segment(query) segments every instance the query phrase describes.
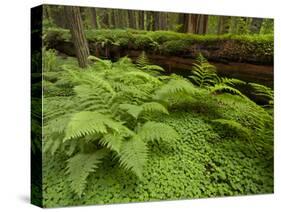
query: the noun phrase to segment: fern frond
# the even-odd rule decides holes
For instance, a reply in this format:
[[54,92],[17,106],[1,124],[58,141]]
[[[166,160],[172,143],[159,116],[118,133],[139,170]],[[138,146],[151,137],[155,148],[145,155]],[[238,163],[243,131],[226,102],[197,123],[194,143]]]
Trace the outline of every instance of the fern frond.
[[142,175],[144,167],[147,161],[148,154],[148,150],[146,145],[143,141],[138,135],[134,135],[130,140],[123,142],[120,152],[120,162],[121,166],[128,170],[130,170],[136,174],[138,178],[142,178]]
[[146,65],[144,66],[140,69],[147,71],[154,71],[165,72],[165,71],[161,66],[155,65]]
[[125,111],[136,119],[137,119],[139,115],[142,111],[143,110],[141,106],[129,104],[122,104],[118,107],[120,107],[120,109],[125,110]]
[[210,93],[222,92],[225,91],[235,95],[238,95],[246,99],[248,99],[248,97],[247,97],[243,94],[237,89],[225,84],[221,84],[223,83],[219,84],[216,84],[212,87],[209,88]]
[[252,140],[252,135],[251,131],[247,128],[243,126],[239,123],[233,120],[221,119],[214,119],[216,120],[212,120],[212,122],[217,123],[230,128],[231,129],[235,130],[238,134],[243,136],[245,138],[250,141]]
[[141,105],[123,104],[122,103],[119,107],[123,110],[125,110],[125,111],[136,119],[138,119],[141,113],[145,113],[143,112],[150,113],[158,112],[160,113],[169,114],[167,110],[162,104],[155,102],[146,102],[148,103],[144,103]]
[[136,62],[137,66],[141,68],[145,66],[150,64],[150,62],[145,52],[146,51],[142,51],[142,52],[138,57],[136,60]]
[[99,142],[104,146],[110,149],[111,150],[116,151],[118,154],[120,151],[120,149],[123,142],[124,137],[120,135],[122,134],[114,133],[109,133],[105,135],[104,135],[102,139]]
[[147,122],[139,129],[138,134],[143,140],[147,142],[150,141],[158,141],[173,142],[179,139],[179,135],[173,128],[168,125],[162,123],[150,121],[148,122]]
[[220,82],[221,80],[221,84],[222,83],[234,86],[235,85],[243,85],[247,83],[243,81],[235,78],[221,78]]
[[144,103],[141,105],[143,113],[144,112],[150,112],[152,113],[157,112],[165,114],[169,114],[168,110],[161,104],[157,102],[146,102],[148,103]]
[[196,63],[193,63],[193,66],[191,71],[192,75],[189,77],[192,81],[195,84],[201,88],[204,88],[215,84],[218,82],[219,78],[217,75],[216,71],[216,67],[212,65],[205,59],[201,53],[200,53],[196,59]]
[[122,125],[119,123],[113,120],[107,116],[97,112],[82,111],[75,114],[72,117],[66,128],[65,133],[64,141],[71,139],[73,139],[87,135],[94,134],[92,135],[99,134],[104,134],[108,132],[108,128],[118,132]]
[[103,68],[104,69],[111,69],[112,67],[112,62],[109,60],[103,60],[99,58],[92,55],[91,55],[87,58],[90,60],[91,60],[95,61],[96,64],[95,65],[97,64],[99,67],[99,69]]
[[156,90],[154,96],[153,94],[153,99],[163,101],[167,101],[167,99],[171,98],[178,94],[192,95],[197,91],[195,87],[192,84],[192,83],[186,80],[182,79],[171,79],[168,83],[163,85],[163,86]]
[[269,105],[273,105],[274,101],[274,93],[272,89],[266,86],[260,84],[254,83],[249,83],[252,87],[254,90],[255,95],[263,97],[267,99],[268,99],[268,101]]
[[74,191],[80,198],[86,186],[87,179],[90,173],[91,173],[95,172],[98,167],[98,164],[100,164],[102,159],[106,156],[107,152],[107,151],[103,149],[101,150],[97,150],[96,152],[88,154],[79,153],[74,156],[68,160],[66,173],[68,174],[68,178],[70,182],[70,186],[73,191]]

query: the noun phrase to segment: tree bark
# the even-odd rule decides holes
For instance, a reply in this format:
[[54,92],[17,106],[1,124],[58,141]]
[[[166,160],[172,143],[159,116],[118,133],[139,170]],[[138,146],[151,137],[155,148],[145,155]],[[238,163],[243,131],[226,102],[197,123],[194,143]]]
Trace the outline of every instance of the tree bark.
[[230,23],[231,17],[227,16],[220,16],[219,20],[218,29],[218,34],[225,34],[229,32],[230,27]]
[[151,31],[149,30],[153,30],[153,12],[147,11],[145,16],[146,16],[146,30]]
[[139,11],[139,29],[144,30],[144,11]]
[[94,8],[90,8],[91,16],[91,20],[92,26],[95,30],[96,29],[98,28],[97,19],[96,9]]
[[159,19],[160,19],[159,16],[159,12],[153,12],[153,17],[152,30],[155,31],[159,30],[159,24],[160,26]]
[[87,65],[87,59],[89,55],[89,50],[87,41],[85,36],[84,31],[82,20],[79,7],[71,6],[64,6],[64,8],[65,14],[67,18],[68,24],[71,34],[72,39],[75,49],[76,54],[78,61],[80,67],[85,68]]
[[262,25],[263,19],[261,18],[253,18],[251,23],[250,30],[253,34],[259,34],[260,32],[261,27]]
[[135,18],[136,18],[133,10],[128,10],[128,14],[129,24],[129,28],[136,29],[136,23]]

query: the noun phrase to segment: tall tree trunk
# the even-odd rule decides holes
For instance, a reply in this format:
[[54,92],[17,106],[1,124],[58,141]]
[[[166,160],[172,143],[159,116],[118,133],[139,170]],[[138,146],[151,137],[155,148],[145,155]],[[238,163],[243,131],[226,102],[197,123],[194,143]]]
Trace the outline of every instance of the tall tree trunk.
[[117,20],[115,18],[115,13],[116,13],[114,9],[112,9],[110,13],[111,23],[111,28],[116,28],[116,24]]
[[79,7],[71,6],[64,6],[65,15],[66,15],[68,23],[68,27],[69,27],[71,33],[72,39],[75,49],[76,54],[78,61],[80,67],[85,68],[87,65],[87,59],[89,55],[89,50],[87,41],[84,32],[82,20]]
[[139,11],[139,20],[138,18],[139,22],[139,29],[144,30],[144,11]]
[[159,30],[160,23],[159,22],[160,19],[159,16],[160,13],[158,12],[153,12],[153,19],[152,30],[156,31]]
[[263,19],[261,18],[253,18],[251,23],[250,30],[251,32],[255,34],[259,34],[260,32],[261,27],[262,25]]
[[91,19],[91,23],[93,28],[96,29],[98,28],[97,20],[97,16],[96,9],[94,8],[90,8]]
[[167,13],[165,12],[160,12],[159,15],[159,30],[166,30],[167,28]]
[[198,15],[198,17],[196,29],[196,33],[199,34],[206,34],[207,30],[208,16],[209,15]]
[[153,30],[153,12],[149,11],[145,12],[146,14],[146,30]]
[[129,24],[129,28],[136,29],[136,20],[135,22],[136,18],[134,12],[136,12],[132,10],[128,10],[128,16]]
[[224,34],[229,33],[230,25],[231,17],[227,16],[220,16],[219,20],[218,29],[218,34]]

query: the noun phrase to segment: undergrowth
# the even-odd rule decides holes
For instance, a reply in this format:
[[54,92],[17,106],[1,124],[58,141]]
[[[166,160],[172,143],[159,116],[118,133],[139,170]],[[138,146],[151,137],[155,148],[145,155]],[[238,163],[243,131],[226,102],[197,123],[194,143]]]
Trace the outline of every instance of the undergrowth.
[[[113,63],[109,60],[102,60],[93,56],[89,56],[90,64],[86,70],[81,70],[70,60],[66,64],[53,66],[45,71],[43,84],[44,90],[43,110],[44,118],[43,138],[44,164],[44,205],[49,207],[58,206],[84,204],[158,200],[163,199],[206,197],[268,193],[273,192],[273,117],[270,111],[273,107],[273,92],[268,88],[252,84],[253,92],[267,97],[269,101],[266,109],[251,101],[236,88],[237,84],[246,83],[235,79],[222,78],[217,75],[214,67],[201,55],[197,59],[190,80],[177,75],[161,75],[165,71],[161,67],[151,64],[143,52],[135,65],[127,56]],[[60,58],[55,63],[60,64]]]

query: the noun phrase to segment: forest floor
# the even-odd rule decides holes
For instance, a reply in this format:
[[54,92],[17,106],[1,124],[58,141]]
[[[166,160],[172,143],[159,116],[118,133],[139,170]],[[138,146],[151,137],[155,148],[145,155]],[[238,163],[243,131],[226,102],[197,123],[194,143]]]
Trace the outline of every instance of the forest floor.
[[[169,115],[160,116],[156,119],[173,127],[182,138],[172,143],[149,143],[149,158],[143,174],[143,179],[139,179],[132,173],[121,168],[114,158],[109,157],[101,164],[95,173],[89,176],[86,188],[81,198],[72,192],[65,177],[65,163],[57,163],[65,160],[62,155],[51,156],[45,153],[43,163],[43,191],[44,207],[54,207],[63,206],[134,202],[198,198],[256,194],[273,193],[273,157],[261,148],[260,143],[253,144],[229,131],[222,127],[215,126],[211,121],[217,112],[230,117],[244,117],[248,121],[246,116],[248,108],[246,102],[231,98],[227,100],[229,95],[225,94],[221,97],[226,100],[223,104],[219,104],[219,97],[212,97],[201,101],[201,108],[196,104],[191,104],[182,108],[172,108]],[[62,64],[68,60],[61,60]],[[215,106],[211,103],[216,100]]]
[[57,159],[47,157],[44,161],[44,183],[43,187],[44,193],[44,206],[49,207],[66,206],[86,204],[97,204],[134,202],[181,199],[243,195],[273,193],[273,162],[271,158],[260,157],[260,155],[252,150],[251,145],[242,140],[234,138],[226,138],[222,140],[219,134],[206,121],[206,115],[195,114],[192,112],[174,112],[162,120],[174,127],[180,133],[182,140],[166,145],[161,145],[155,144],[151,145],[148,163],[145,170],[144,179],[140,181],[131,172],[126,172],[110,158],[105,161],[95,174],[89,177],[88,186],[82,198],[77,197],[69,188],[69,184],[65,179],[64,170],[66,164],[55,164],[50,162]]

